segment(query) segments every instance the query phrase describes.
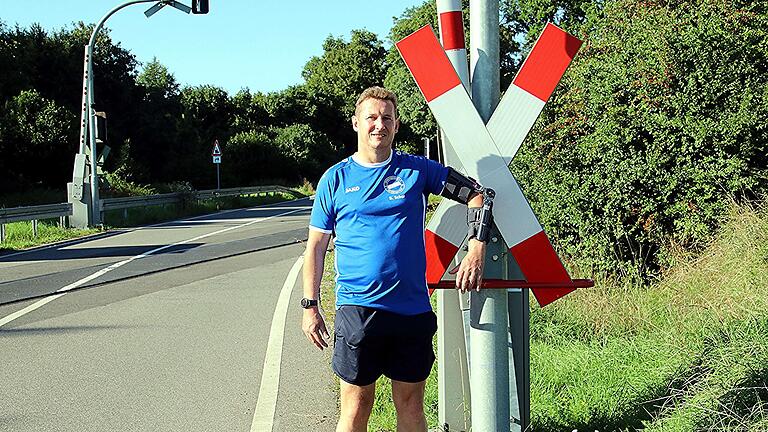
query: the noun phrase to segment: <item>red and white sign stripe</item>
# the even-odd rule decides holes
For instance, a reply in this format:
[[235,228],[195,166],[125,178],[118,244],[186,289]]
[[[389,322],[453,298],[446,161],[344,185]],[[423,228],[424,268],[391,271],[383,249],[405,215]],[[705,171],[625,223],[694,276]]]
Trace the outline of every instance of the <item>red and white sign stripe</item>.
[[440,38],[443,47],[450,61],[466,89],[469,89],[470,84],[464,33],[462,9],[461,0],[437,0],[436,3],[438,18]]
[[[526,279],[531,282],[570,282],[570,279],[507,166],[509,159],[499,155],[499,149],[479,116],[449,61],[429,27],[425,27],[396,44],[438,122],[450,139],[456,153],[464,166],[466,174],[476,178],[484,185],[494,188],[498,193],[494,204],[497,214],[505,216],[496,219],[496,223]],[[432,258],[439,257],[428,265],[428,277],[430,281],[438,280],[454,255],[459,246],[432,233],[428,233],[427,240]],[[545,102],[570,61],[572,54],[560,72],[550,73],[545,63],[538,60],[540,78],[545,81],[556,74],[556,79],[543,85],[539,83],[533,88],[525,79],[519,81],[522,90]],[[534,290],[534,294],[542,306],[570,292],[573,288],[561,289]],[[513,130],[512,134],[500,122],[495,131],[502,135],[521,135],[519,131]],[[548,64],[562,65],[562,61]],[[552,25],[553,30],[562,32]],[[526,129],[519,142],[525,137]],[[544,53],[544,58],[552,53]]]
[[[444,200],[438,207],[426,229],[425,236],[425,244],[428,258],[427,271],[427,282],[431,284],[439,282],[455,256],[466,235],[466,211],[464,207],[452,201]],[[441,44],[449,60],[465,88],[469,90],[469,77],[464,32],[461,0],[436,0]],[[460,171],[464,171],[459,161],[449,160],[450,165]],[[450,141],[446,146],[451,147]]]

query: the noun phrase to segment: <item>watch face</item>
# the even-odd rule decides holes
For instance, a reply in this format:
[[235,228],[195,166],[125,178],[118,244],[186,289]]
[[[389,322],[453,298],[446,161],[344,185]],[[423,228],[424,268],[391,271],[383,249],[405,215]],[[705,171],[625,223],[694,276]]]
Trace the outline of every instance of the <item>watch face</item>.
[[318,305],[317,304],[317,300],[313,300],[305,298],[304,297],[301,301],[301,306],[306,309],[307,308]]

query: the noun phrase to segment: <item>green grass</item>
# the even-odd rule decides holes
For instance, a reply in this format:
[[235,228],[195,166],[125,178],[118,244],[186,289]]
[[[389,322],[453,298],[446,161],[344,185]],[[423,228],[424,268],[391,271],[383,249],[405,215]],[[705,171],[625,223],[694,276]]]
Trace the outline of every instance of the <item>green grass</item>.
[[768,370],[768,232],[768,215],[765,210],[740,208],[733,211],[720,234],[700,257],[683,259],[658,282],[648,287],[623,285],[614,281],[597,281],[597,288],[582,290],[544,309],[533,307],[531,322],[531,365],[532,421],[534,430],[633,430],[641,428],[657,431],[740,430],[765,430]]
[[112,227],[133,227],[193,216],[213,213],[221,210],[250,207],[295,199],[296,195],[280,192],[270,192],[243,196],[221,197],[215,199],[200,201],[187,201],[180,205],[178,204],[131,208],[124,210],[117,210],[106,212],[103,223]]
[[[545,308],[531,304],[531,418],[533,431],[626,431],[639,430],[680,432],[709,431],[768,431],[768,210],[738,207],[724,220],[721,232],[704,252],[695,257],[681,251],[674,267],[666,271],[659,281],[646,286],[619,280],[598,280],[594,288],[581,290]],[[388,383],[382,379],[377,386],[377,398],[370,424],[370,431],[395,431],[395,416]],[[430,428],[437,424],[437,375],[434,369],[427,386],[426,404]],[[333,310],[333,255],[329,254],[323,288],[325,311]]]
[[[220,210],[249,207],[294,199],[300,195],[280,192],[270,192],[246,196],[222,197],[215,199],[197,202],[188,202],[183,205],[175,205],[140,207],[106,212],[103,224],[108,227],[133,227],[197,215],[213,213]],[[0,244],[0,251],[13,251],[80,237],[100,232],[100,229],[86,229],[64,228],[59,227],[57,219],[50,221],[41,221],[38,225],[38,236],[33,236],[32,221],[6,224],[6,240]],[[60,197],[53,191],[43,191],[33,197],[25,195],[26,205],[34,205],[42,203],[59,202]],[[20,207],[19,200],[25,197],[8,195],[2,198],[7,202],[11,202]]]
[[83,229],[63,228],[58,226],[58,220],[53,221],[40,221],[38,224],[38,235],[34,236],[31,221],[9,223],[5,225],[6,233],[6,237],[4,242],[0,243],[0,252],[19,250],[41,245],[52,243],[98,233],[100,229]]

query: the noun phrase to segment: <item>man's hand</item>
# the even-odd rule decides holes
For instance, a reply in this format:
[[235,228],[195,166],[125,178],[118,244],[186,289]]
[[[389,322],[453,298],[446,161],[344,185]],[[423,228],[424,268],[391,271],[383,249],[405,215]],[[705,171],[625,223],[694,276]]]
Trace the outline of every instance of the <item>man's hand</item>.
[[456,288],[462,292],[466,292],[474,289],[479,291],[482,281],[486,249],[486,244],[473,238],[469,240],[468,247],[468,252],[462,260],[459,266],[450,273],[456,273]]
[[311,342],[321,350],[327,347],[330,336],[328,332],[323,318],[318,307],[312,307],[304,310],[302,322],[302,329],[309,341]]

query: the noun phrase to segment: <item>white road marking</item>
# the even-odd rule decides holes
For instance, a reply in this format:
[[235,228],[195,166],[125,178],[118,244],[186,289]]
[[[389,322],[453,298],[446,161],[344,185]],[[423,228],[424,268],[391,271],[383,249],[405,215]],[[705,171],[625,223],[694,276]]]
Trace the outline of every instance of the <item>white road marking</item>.
[[113,264],[66,286],[56,291],[56,294],[43,298],[21,310],[0,319],[0,327],[28,313],[33,311],[62,296],[67,292],[95,279],[107,273],[133,261],[156,253],[172,247],[188,243],[219,234],[247,226],[281,216],[298,212],[306,208],[299,209],[290,211],[263,218],[252,220],[250,222],[216,231],[172,244],[165,245],[127,259]]
[[250,432],[272,432],[277,400],[279,385],[281,360],[285,326],[292,289],[296,282],[303,262],[303,256],[300,256],[291,269],[282,288],[275,310],[271,326],[257,402]]
[[[144,226],[126,229],[119,229],[107,231],[84,237],[70,239],[44,246],[36,247],[30,249],[8,254],[0,255],[0,262],[7,258],[57,247],[84,240],[87,241],[89,237],[101,236],[111,232],[127,233],[167,225],[178,224],[184,222],[190,222],[212,216],[216,216],[239,211],[250,210],[289,210],[300,209],[303,207],[285,207],[281,206],[273,207],[268,207],[275,203],[270,203],[248,208],[240,208],[224,210],[214,213],[200,215],[188,218],[162,222]],[[285,203],[291,203],[309,198],[311,200],[313,196],[282,202]]]

